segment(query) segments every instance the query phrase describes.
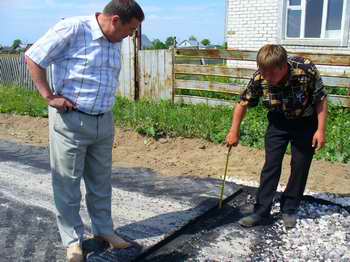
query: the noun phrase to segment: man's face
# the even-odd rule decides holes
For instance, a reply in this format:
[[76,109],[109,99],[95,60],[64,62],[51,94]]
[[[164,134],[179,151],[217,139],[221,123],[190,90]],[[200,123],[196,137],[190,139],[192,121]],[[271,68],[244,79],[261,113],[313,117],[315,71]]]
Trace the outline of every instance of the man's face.
[[287,75],[288,71],[288,65],[286,64],[281,68],[276,68],[260,69],[260,71],[264,79],[268,81],[271,85],[278,85],[283,80],[284,80]]
[[135,18],[133,18],[130,22],[123,24],[119,17],[117,16],[116,16],[112,18],[112,24],[111,29],[108,35],[109,40],[114,43],[122,41],[125,37],[132,36],[139,26],[140,26],[141,22]]

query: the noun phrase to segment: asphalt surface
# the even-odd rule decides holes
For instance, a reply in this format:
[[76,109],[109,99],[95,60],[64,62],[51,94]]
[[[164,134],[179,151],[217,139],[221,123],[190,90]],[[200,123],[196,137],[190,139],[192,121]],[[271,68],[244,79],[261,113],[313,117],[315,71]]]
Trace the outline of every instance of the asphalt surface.
[[[297,228],[289,231],[284,228],[279,212],[278,193],[273,208],[273,215],[267,223],[250,229],[244,229],[236,222],[243,216],[251,212],[256,188],[227,183],[225,193],[226,203],[222,209],[217,208],[221,181],[212,179],[202,179],[190,177],[168,177],[160,176],[152,170],[141,167],[129,168],[121,168],[115,167],[113,171],[113,199],[112,203],[115,232],[130,241],[134,246],[125,250],[108,250],[106,243],[95,240],[84,241],[85,260],[91,262],[116,261],[350,261],[350,221],[349,208],[326,201],[307,197],[302,203]],[[0,141],[0,261],[65,261],[65,251],[61,244],[56,224],[52,196],[47,149]],[[89,219],[83,197],[81,216],[89,232]],[[83,182],[81,188],[84,197],[84,187]]]
[[[89,242],[85,244],[87,255],[87,261],[129,261],[134,259],[181,228],[188,223],[217,205],[221,181],[210,179],[196,179],[188,177],[167,177],[161,176],[149,169],[143,168],[117,168],[113,170],[112,184],[113,188],[113,219],[116,233],[124,237],[134,244],[132,248],[123,251],[103,250],[104,244],[97,242]],[[0,261],[64,261],[65,251],[61,245],[56,225],[52,195],[49,167],[48,152],[47,148],[40,148],[27,145],[19,145],[10,142],[0,141],[0,192],[1,196],[0,211],[2,217],[0,227]],[[88,232],[89,230],[89,219],[84,200],[84,186],[82,182],[83,201],[81,215]],[[240,187],[232,183],[226,183],[225,198],[237,191]]]

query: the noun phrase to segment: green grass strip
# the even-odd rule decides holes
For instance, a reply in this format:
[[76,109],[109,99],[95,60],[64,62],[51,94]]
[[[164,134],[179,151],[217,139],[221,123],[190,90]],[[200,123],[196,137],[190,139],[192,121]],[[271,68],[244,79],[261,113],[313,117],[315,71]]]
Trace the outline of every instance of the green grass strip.
[[[144,101],[134,102],[127,99],[118,97],[113,111],[117,127],[131,128],[141,134],[156,138],[167,136],[174,137],[202,138],[215,143],[224,143],[226,135],[231,125],[232,108],[223,106],[211,107],[204,105],[187,105],[173,104],[168,101],[162,101],[158,103],[149,101]],[[316,158],[330,161],[346,163],[350,163],[350,110],[345,108],[330,106],[327,133],[327,147],[320,152],[316,154]],[[29,91],[14,86],[10,87],[0,86],[0,112],[39,117],[47,117],[47,107],[45,101],[39,96],[37,92]],[[241,133],[241,144],[260,149],[264,148],[264,136],[267,125],[266,110],[260,106],[249,110],[242,124]]]

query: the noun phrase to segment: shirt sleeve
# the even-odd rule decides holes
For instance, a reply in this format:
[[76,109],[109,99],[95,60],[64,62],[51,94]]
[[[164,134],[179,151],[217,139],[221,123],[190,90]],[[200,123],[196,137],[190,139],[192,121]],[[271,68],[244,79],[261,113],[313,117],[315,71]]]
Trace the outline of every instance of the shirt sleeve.
[[77,30],[77,26],[64,20],[58,23],[52,28],[31,47],[25,54],[27,56],[40,66],[46,68],[56,60],[62,57],[63,53]]
[[241,94],[239,103],[242,105],[250,107],[254,107],[258,105],[259,103],[260,98],[262,94],[261,90],[260,77],[258,73],[255,73],[254,75],[249,82],[247,86],[243,91]]
[[315,65],[311,63],[310,73],[313,75],[312,94],[312,100],[313,104],[317,104],[327,97],[327,93],[321,77],[319,72]]

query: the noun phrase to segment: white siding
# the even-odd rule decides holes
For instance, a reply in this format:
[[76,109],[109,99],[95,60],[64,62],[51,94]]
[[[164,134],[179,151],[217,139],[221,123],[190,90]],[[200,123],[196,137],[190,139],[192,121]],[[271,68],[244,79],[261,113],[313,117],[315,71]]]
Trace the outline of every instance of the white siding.
[[274,43],[277,38],[278,6],[278,0],[229,0],[228,4],[227,35],[228,48],[247,50],[256,50],[266,43]]
[[[257,50],[266,43],[279,43],[281,38],[281,28],[282,6],[283,0],[227,0],[227,11],[226,30],[227,34],[226,39],[228,44],[228,48],[232,49],[247,50]],[[350,53],[350,37],[348,47],[333,47],[311,46],[284,46],[289,50],[310,52],[343,53]]]

